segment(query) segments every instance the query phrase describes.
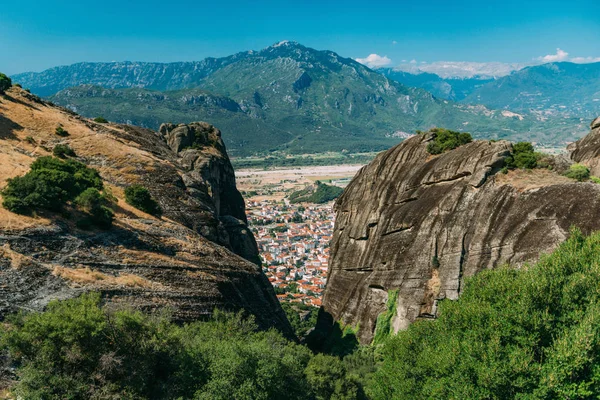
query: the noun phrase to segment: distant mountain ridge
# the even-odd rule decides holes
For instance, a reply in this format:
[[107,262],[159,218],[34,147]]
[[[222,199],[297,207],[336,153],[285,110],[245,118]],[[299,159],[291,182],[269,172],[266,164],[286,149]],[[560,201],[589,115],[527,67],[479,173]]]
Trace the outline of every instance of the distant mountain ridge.
[[[231,154],[236,156],[278,151],[298,153],[311,153],[327,151],[378,151],[392,146],[409,133],[438,126],[471,131],[476,137],[526,139],[544,143],[554,143],[574,140],[585,132],[585,123],[579,120],[544,121],[534,115],[519,116],[478,106],[456,104],[437,98],[425,90],[405,86],[351,59],[342,57],[332,51],[311,49],[294,42],[285,41],[258,51],[249,51],[218,59],[180,63],[86,63],[52,69],[38,74],[20,74],[13,79],[37,94],[47,95],[56,90],[63,90],[51,98],[56,103],[76,110],[86,116],[102,115],[117,122],[129,122],[156,129],[161,122],[189,122],[200,119],[215,124],[222,130]],[[102,86],[112,91],[88,87],[72,88],[82,84]],[[147,92],[149,90],[179,93]]]
[[518,112],[537,111],[552,115],[573,116],[588,118],[593,118],[600,113],[600,63],[578,64],[567,62],[557,62],[538,66],[528,67],[475,89],[463,102],[484,104],[492,108],[507,109]]
[[391,79],[407,86],[421,88],[430,92],[435,96],[439,98],[455,101],[463,100],[471,94],[477,89],[489,83],[494,81],[494,79],[477,77],[467,78],[443,78],[437,74],[424,72],[413,73],[399,70],[395,68],[384,68],[376,70]]

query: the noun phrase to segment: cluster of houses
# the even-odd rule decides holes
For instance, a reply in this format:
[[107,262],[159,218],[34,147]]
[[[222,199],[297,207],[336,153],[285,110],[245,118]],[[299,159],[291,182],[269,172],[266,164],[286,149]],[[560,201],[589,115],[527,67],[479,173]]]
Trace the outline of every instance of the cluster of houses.
[[334,227],[334,215],[331,204],[311,205],[290,204],[286,201],[265,200],[257,201],[249,200],[246,207],[249,223],[255,235],[263,263],[263,269],[278,294],[279,301],[299,302],[317,307],[321,305],[322,293],[325,287],[330,249],[329,245]]

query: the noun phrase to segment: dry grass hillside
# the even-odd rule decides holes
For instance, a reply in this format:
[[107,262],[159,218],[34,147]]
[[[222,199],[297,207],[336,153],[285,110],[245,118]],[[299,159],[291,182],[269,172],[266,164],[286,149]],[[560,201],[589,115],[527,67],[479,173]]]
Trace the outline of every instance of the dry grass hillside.
[[[181,178],[185,172],[176,153],[172,152],[159,134],[152,131],[121,125],[96,123],[42,101],[23,90],[13,87],[0,97],[0,187],[5,187],[7,179],[25,174],[36,157],[51,155],[55,145],[66,144],[75,151],[78,160],[99,171],[105,185],[117,199],[113,227],[107,230],[83,230],[78,228],[68,215],[40,212],[32,216],[14,214],[0,207],[0,317],[19,309],[40,310],[52,299],[73,297],[84,291],[101,291],[108,304],[124,304],[145,310],[168,306],[178,320],[196,319],[210,315],[215,307],[230,309],[245,309],[256,316],[260,325],[290,331],[289,325],[266,278],[258,266],[245,260],[227,248],[229,238],[215,211],[215,207],[201,189],[209,184],[200,180],[193,184],[199,194],[194,196]],[[147,214],[127,204],[124,199],[124,188],[134,183],[146,185],[165,211],[160,219]],[[211,149],[207,149],[208,157],[227,157]],[[68,136],[60,136],[55,133],[58,126],[68,132]]]

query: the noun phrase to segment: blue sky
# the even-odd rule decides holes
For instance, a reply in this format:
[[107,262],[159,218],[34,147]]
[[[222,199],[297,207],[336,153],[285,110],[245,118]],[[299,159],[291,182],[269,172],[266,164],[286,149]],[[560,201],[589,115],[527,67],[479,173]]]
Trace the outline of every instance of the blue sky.
[[556,53],[557,47],[569,53],[569,57],[600,57],[600,0],[564,0],[444,1],[436,0],[388,1],[298,1],[229,0],[225,1],[149,0],[60,1],[56,0],[8,1],[0,6],[0,71],[11,74],[27,71],[39,71],[53,66],[85,61],[174,61],[199,60],[208,56],[218,57],[250,49],[260,49],[284,39],[297,41],[311,47],[336,51],[343,56],[355,58],[376,54],[388,57],[394,65],[403,60],[433,61],[528,62],[537,57]]

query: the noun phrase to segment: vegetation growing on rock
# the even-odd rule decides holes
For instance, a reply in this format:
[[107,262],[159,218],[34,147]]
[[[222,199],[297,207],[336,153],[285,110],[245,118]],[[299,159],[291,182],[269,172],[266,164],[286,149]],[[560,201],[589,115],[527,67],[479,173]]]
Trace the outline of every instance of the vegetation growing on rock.
[[580,181],[580,182],[588,180],[590,177],[590,172],[589,168],[584,165],[580,164],[573,164],[565,174],[566,177]]
[[457,301],[441,301],[438,320],[432,321],[418,321],[386,342],[383,348],[383,362],[373,381],[371,391],[374,399],[420,399],[424,398],[497,399],[520,398],[542,399],[593,398],[600,390],[600,294],[597,289],[600,285],[600,265],[597,260],[600,253],[600,232],[585,238],[578,230],[572,230],[570,238],[552,254],[544,257],[535,265],[520,269],[504,268],[481,272],[469,280],[464,291]]
[[70,146],[63,144],[58,144],[60,145],[56,145],[53,149],[53,155],[60,158],[71,157],[76,157],[76,153],[75,152]]
[[0,94],[4,93],[4,92],[12,86],[12,83],[11,78],[4,74],[5,73],[0,73]]
[[140,185],[132,185],[125,189],[125,198],[127,203],[140,210],[152,215],[159,216],[162,214],[162,210],[159,204],[154,199],[150,193],[148,189]]
[[528,142],[520,142],[513,144],[513,150],[511,155],[505,159],[505,167],[508,169],[534,169],[537,165],[538,156],[535,152],[532,144]]
[[26,213],[40,209],[45,209],[55,211],[59,210],[68,202],[72,201],[80,194],[88,188],[94,188],[101,191],[104,185],[97,171],[88,167],[81,163],[71,159],[65,161],[52,157],[41,157],[32,163],[29,172],[23,176],[9,179],[6,188],[2,191],[4,207],[11,211],[19,213]]
[[88,188],[75,199],[75,203],[79,209],[87,213],[87,217],[78,221],[78,226],[84,228],[88,228],[93,225],[106,229],[112,225],[114,214],[110,207],[114,203],[114,199],[105,193],[101,193],[95,188]]
[[57,128],[56,126],[55,133],[57,135],[63,137],[69,136],[68,130],[67,132],[62,126],[58,126]]
[[451,150],[463,145],[471,142],[472,138],[470,134],[465,132],[459,132],[441,128],[435,128],[429,131],[434,134],[434,139],[427,146],[427,150],[430,154],[435,155],[442,154],[443,152]]
[[386,304],[386,310],[378,316],[377,321],[375,335],[373,341],[374,344],[379,344],[393,334],[392,326],[391,323],[392,319],[396,314],[396,307],[398,296],[399,290],[392,290],[388,292],[388,298]]
[[94,117],[93,121],[99,123],[108,123],[108,119],[107,121],[104,117],[99,116],[95,118]]

